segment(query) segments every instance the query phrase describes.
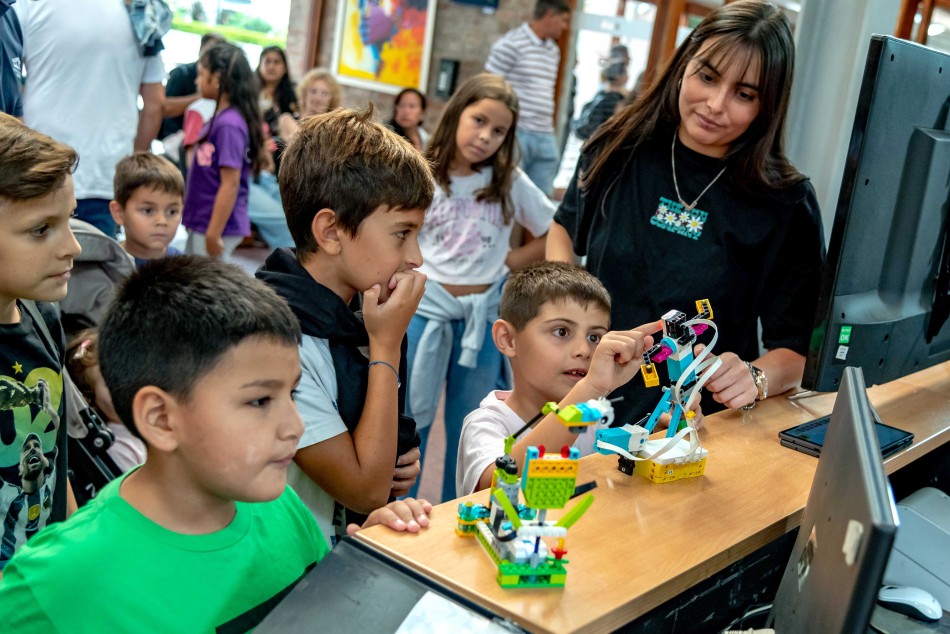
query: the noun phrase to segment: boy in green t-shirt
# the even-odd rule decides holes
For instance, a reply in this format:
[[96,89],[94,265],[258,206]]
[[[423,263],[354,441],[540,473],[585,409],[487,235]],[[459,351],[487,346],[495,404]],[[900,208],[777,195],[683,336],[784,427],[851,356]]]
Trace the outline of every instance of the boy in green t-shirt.
[[[327,553],[328,547],[309,511],[286,485],[286,468],[293,459],[303,427],[292,398],[300,375],[298,322],[285,303],[271,290],[234,267],[208,258],[182,256],[148,263],[121,287],[100,330],[100,366],[120,418],[148,445],[147,463],[107,486],[69,521],[42,531],[8,563],[0,589],[0,628],[18,632],[99,632],[141,630],[169,632],[247,631],[255,627],[304,573]],[[406,499],[372,513],[364,526],[383,522],[397,530],[416,531],[427,524],[431,504]]]

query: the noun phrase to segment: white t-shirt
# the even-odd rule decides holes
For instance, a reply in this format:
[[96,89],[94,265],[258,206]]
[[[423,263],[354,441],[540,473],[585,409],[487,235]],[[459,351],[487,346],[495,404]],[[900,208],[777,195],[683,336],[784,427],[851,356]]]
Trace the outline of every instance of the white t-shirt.
[[[500,456],[504,454],[504,442],[507,437],[521,428],[525,423],[505,402],[512,392],[499,390],[491,392],[481,401],[479,409],[472,412],[464,419],[458,451],[456,482],[456,491],[459,496],[468,495],[474,491],[483,472]],[[584,433],[579,434],[573,445],[578,449],[582,457],[593,453],[594,430],[590,429]]]
[[[327,340],[304,335],[300,348],[302,374],[295,402],[304,424],[305,430],[298,444],[298,450],[329,439],[347,431],[346,427],[337,410],[338,386],[332,358]],[[307,476],[294,462],[288,469],[288,482],[314,516],[328,543],[332,546],[336,543],[338,527],[345,531],[345,526],[334,527],[334,518],[342,511],[333,498]]]
[[442,188],[438,187],[419,236],[419,242],[424,262],[419,270],[435,281],[444,284],[461,284],[470,285],[495,283],[509,271],[505,262],[509,248],[509,241],[514,223],[522,224],[534,237],[546,234],[551,224],[556,207],[518,167],[515,172],[510,193],[510,199],[514,213],[514,220],[504,225],[500,202],[475,201],[475,193],[490,184],[492,169],[486,166],[480,173],[459,177],[454,175],[451,180],[451,196],[447,196]]
[[129,15],[123,0],[21,0],[13,5],[21,24],[24,42],[24,58],[27,74],[24,96],[24,120],[27,125],[73,147],[81,157],[74,179],[76,199],[113,197],[113,177],[117,161],[132,152],[139,121],[138,98],[141,84],[162,82],[164,70],[161,54],[146,58],[142,54],[133,35]]
[[106,424],[114,434],[115,440],[112,446],[107,450],[108,454],[113,460],[118,468],[124,473],[144,463],[147,455],[146,447],[143,441],[134,435],[124,424],[110,422]]

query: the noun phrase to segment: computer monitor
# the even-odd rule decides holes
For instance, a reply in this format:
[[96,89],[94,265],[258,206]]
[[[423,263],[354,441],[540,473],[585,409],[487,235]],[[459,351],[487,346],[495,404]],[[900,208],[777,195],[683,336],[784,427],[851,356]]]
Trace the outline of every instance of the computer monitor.
[[950,359],[950,246],[948,242],[948,207],[950,200],[950,132],[947,124],[950,107],[950,55],[906,41],[876,34],[871,41],[841,187],[802,385],[809,390],[824,392],[837,390],[845,366],[862,367],[867,385],[886,382]]
[[898,525],[897,510],[884,471],[861,369],[848,367],[843,371],[841,384],[796,541],[777,593],[769,619],[777,634],[827,632],[864,634],[868,627]]

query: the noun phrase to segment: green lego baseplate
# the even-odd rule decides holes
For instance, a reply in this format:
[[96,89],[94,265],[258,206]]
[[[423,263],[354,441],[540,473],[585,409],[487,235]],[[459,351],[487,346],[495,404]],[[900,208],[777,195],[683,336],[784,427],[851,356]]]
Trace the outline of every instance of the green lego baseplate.
[[548,477],[529,480],[523,490],[525,501],[529,507],[537,509],[558,509],[564,507],[574,494],[576,477],[566,478]]

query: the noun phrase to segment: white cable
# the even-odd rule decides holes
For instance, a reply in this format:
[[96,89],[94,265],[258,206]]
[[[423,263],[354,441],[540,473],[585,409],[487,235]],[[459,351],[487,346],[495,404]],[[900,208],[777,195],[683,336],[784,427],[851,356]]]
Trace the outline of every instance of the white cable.
[[[696,399],[700,393],[701,389],[721,365],[721,359],[717,356],[704,363],[705,358],[710,355],[718,340],[718,329],[713,321],[698,318],[683,323],[684,328],[695,325],[705,325],[713,330],[713,338],[700,354],[689,364],[674,386],[672,396],[674,403],[680,407],[684,413],[691,411]],[[683,384],[689,376],[702,372],[702,376],[697,376],[697,381],[690,389],[687,402],[683,404],[681,391]]]
[[614,444],[603,441],[596,441],[595,446],[599,448],[613,452],[634,461],[642,461],[653,460],[664,454],[673,448],[688,434],[691,436],[690,449],[683,457],[691,456],[697,452],[699,448],[698,436],[693,428],[689,427],[685,427],[674,436],[662,447],[653,453],[646,456],[640,456],[632,454],[628,451]]

